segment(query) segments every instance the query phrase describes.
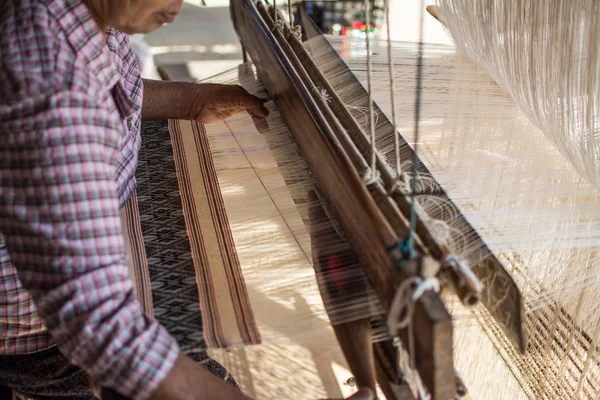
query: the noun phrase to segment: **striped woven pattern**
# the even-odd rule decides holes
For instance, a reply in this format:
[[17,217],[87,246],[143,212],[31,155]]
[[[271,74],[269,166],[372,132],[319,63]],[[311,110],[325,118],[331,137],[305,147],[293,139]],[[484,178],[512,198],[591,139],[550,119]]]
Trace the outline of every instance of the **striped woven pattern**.
[[130,275],[136,283],[138,297],[146,312],[155,316],[179,342],[183,350],[211,348],[225,348],[235,345],[260,344],[260,335],[255,323],[225,207],[206,131],[201,124],[187,121],[162,121],[143,124],[143,142],[136,176],[138,183],[136,193],[131,197],[122,213],[130,262]]

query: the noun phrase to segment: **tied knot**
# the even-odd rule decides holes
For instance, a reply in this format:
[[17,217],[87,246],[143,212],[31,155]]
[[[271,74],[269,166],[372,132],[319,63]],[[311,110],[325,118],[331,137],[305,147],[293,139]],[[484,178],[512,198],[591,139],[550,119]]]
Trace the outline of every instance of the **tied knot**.
[[324,101],[328,103],[331,102],[331,97],[327,90],[325,88],[317,87],[316,89],[317,93]]
[[291,34],[299,40],[302,41],[302,29],[300,25],[296,25],[291,28],[290,29]]
[[394,245],[388,248],[388,252],[399,251],[402,257],[396,262],[396,269],[398,270],[402,269],[403,262],[407,261],[412,260],[417,257],[417,252],[414,246],[414,237],[412,233],[409,233],[405,238],[401,239]]
[[392,336],[396,336],[398,331],[409,326],[411,322],[415,304],[426,291],[432,290],[437,293],[441,290],[439,280],[435,277],[431,277],[424,279],[417,277],[412,277],[403,281],[397,290],[392,302],[387,321],[388,328]]
[[273,32],[274,31],[283,31],[284,27],[284,23],[282,20],[278,19],[274,22]]
[[[388,190],[388,196],[392,196],[398,193],[402,195],[406,195],[411,192],[411,189],[410,184],[407,179],[408,178],[399,178],[394,181]],[[404,173],[402,176],[405,177]]]
[[369,168],[363,177],[363,181],[366,186],[370,186],[378,182],[380,178],[380,175],[378,171],[373,169],[374,168]]

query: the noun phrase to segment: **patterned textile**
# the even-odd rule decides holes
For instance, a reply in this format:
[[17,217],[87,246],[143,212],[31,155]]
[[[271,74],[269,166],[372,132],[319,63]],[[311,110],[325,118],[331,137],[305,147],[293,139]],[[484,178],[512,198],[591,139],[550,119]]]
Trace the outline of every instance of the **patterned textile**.
[[126,230],[133,271],[140,301],[178,341],[183,350],[226,347],[239,344],[255,344],[261,341],[254,320],[216,174],[209,143],[202,125],[186,121],[146,122],[143,126],[143,145],[139,155],[136,195],[126,205]]
[[89,372],[100,385],[117,388],[124,396],[145,400],[168,373],[178,354],[178,344],[154,319],[144,314],[134,295],[133,285],[128,277],[119,209],[134,188],[133,174],[140,139],[139,132],[142,86],[137,64],[126,37],[115,31],[108,31],[105,38],[82,0],[5,0],[0,3],[0,344],[0,354],[23,354],[47,348],[52,342],[43,325],[52,333],[52,339],[69,358]]
[[[204,367],[237,388],[237,384],[224,367],[211,358],[202,350],[208,346],[204,336],[204,326],[209,326],[210,334],[217,338],[211,342],[223,346],[228,336],[214,336],[221,330],[211,319],[207,324],[203,323],[204,308],[200,307],[201,302],[199,296],[203,289],[197,283],[197,269],[192,259],[190,239],[186,230],[186,220],[182,211],[182,198],[180,193],[186,193],[185,184],[179,183],[170,136],[175,136],[174,142],[181,139],[181,130],[172,125],[180,123],[172,120],[170,132],[167,121],[147,122],[142,125],[143,144],[139,154],[138,168],[136,172],[137,188],[126,203],[121,214],[126,238],[126,249],[130,256],[130,273],[136,284],[137,295],[145,311],[156,318],[180,344],[182,351]],[[93,399],[89,390],[89,375],[73,365],[53,347],[47,350],[32,354],[12,356],[0,356],[0,384],[7,385],[36,399],[43,399],[38,395],[57,396],[67,399]],[[217,184],[213,182],[213,186],[207,190],[217,202],[220,195]],[[207,269],[203,275],[210,275],[210,271],[218,260],[212,259],[201,268]],[[228,230],[223,225],[227,215],[220,214],[221,222],[215,221],[219,229]],[[215,309],[207,309],[206,314],[213,315],[219,312]],[[243,284],[241,288],[232,283],[233,290],[244,291]],[[210,148],[206,147],[202,153],[210,157]],[[211,281],[203,282],[201,286],[214,286]],[[234,249],[229,251],[229,256],[235,259]],[[199,124],[197,134],[203,131]]]
[[205,326],[215,328],[204,332],[209,347],[227,347],[233,343],[255,344],[260,342],[260,336],[256,326],[242,274],[241,267],[221,191],[206,130],[203,125],[185,121],[170,121],[169,127],[182,199],[185,220],[192,250],[192,257],[200,285],[201,302],[204,315]]

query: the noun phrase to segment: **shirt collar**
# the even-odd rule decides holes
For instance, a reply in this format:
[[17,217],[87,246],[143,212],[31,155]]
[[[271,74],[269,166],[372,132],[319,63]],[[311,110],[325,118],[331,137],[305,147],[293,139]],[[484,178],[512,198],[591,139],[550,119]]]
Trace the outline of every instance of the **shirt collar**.
[[86,4],[81,0],[55,0],[50,2],[49,9],[53,14],[59,24],[65,33],[69,42],[76,54],[81,54],[86,58],[88,62],[93,63],[104,56],[106,39],[104,35],[99,28]]
[[135,110],[136,103],[128,94],[122,82],[123,78],[116,63],[118,59],[117,55],[112,53],[107,44],[107,37],[115,34],[114,30],[109,29],[106,35],[101,31],[86,4],[81,0],[54,0],[49,3],[49,8],[65,33],[68,41],[77,56],[81,55],[85,58],[92,73],[99,78],[103,85],[112,91],[121,119],[130,116]]

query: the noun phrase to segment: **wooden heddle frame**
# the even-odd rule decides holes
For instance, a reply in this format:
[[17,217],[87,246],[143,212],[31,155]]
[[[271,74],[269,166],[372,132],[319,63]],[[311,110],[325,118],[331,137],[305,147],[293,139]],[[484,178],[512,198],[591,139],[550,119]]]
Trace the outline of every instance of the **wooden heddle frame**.
[[[376,172],[371,169],[369,157],[371,146],[368,136],[355,120],[311,59],[294,30],[289,27],[277,10],[260,1],[241,0],[231,2],[230,9],[233,23],[244,50],[256,67],[258,76],[281,112],[282,117],[310,170],[319,190],[319,195],[312,193],[310,197],[323,205],[323,215],[333,215],[355,253],[386,315],[390,316],[396,294],[409,279],[416,277],[424,280],[431,276],[444,277],[441,281],[450,283],[463,303],[471,306],[479,301],[488,306],[493,318],[517,351],[524,352],[526,347],[522,297],[515,283],[502,265],[484,245],[481,250],[486,252],[482,265],[471,266],[475,275],[450,265],[452,258],[449,249],[431,234],[422,215],[417,215],[415,244],[421,257],[407,261],[398,249],[398,243],[409,233],[410,197],[396,188],[393,174],[382,159],[376,159]],[[396,340],[414,361],[414,367],[431,398],[440,400],[453,399],[464,394],[465,389],[454,368],[452,319],[435,289],[428,288],[416,299],[410,324],[399,331]],[[374,386],[376,379],[388,398],[413,399],[413,393],[401,379],[396,349],[388,343],[370,346],[368,322],[359,321],[350,326],[334,327],[338,339],[359,386]],[[302,15],[304,38],[311,38],[320,34],[306,15]],[[490,278],[495,284],[483,290],[479,279]],[[463,220],[465,230],[475,233],[467,221]],[[441,196],[450,202],[443,189],[439,188]],[[321,233],[312,231],[313,242]],[[322,90],[332,97],[324,100]],[[319,259],[314,259],[315,269],[319,268]],[[391,124],[386,118],[378,124]],[[327,296],[326,290],[321,289],[323,296]],[[506,299],[498,305],[498,298]],[[332,48],[332,57],[338,56]],[[427,171],[421,162],[420,169]]]

